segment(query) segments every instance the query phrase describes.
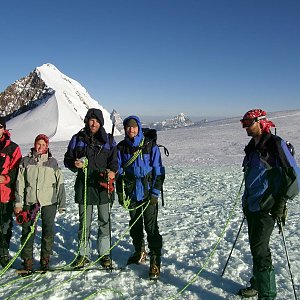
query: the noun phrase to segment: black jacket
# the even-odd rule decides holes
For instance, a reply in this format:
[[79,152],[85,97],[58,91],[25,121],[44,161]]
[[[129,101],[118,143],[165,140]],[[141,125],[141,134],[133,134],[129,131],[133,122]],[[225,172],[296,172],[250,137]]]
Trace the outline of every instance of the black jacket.
[[85,175],[82,169],[78,169],[74,167],[74,163],[77,158],[85,157],[88,159],[87,176],[86,203],[96,205],[108,203],[109,199],[107,189],[104,189],[99,183],[103,178],[100,174],[104,172],[107,168],[117,173],[118,167],[116,143],[111,135],[106,133],[103,127],[94,135],[90,134],[89,129],[86,127],[73,136],[68,146],[68,149],[64,157],[64,165],[72,171],[77,172],[77,176],[75,184],[75,202],[77,203],[84,204],[85,194]]

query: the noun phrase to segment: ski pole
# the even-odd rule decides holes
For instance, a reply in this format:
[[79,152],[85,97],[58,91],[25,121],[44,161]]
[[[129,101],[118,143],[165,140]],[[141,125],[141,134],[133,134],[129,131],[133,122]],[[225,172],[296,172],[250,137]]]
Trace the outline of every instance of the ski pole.
[[297,297],[294,282],[292,273],[291,268],[289,257],[286,245],[285,238],[284,229],[283,231],[284,226],[282,226],[282,223],[280,219],[278,217],[277,219],[277,224],[279,228],[279,233],[281,233],[283,241],[285,251],[288,265],[290,275],[293,289],[295,300],[297,300]]
[[223,270],[221,276],[221,278],[224,274],[229,261],[232,254],[234,248],[238,239],[238,237],[242,228],[245,218],[245,215],[243,218],[237,234],[234,242],[229,255]]

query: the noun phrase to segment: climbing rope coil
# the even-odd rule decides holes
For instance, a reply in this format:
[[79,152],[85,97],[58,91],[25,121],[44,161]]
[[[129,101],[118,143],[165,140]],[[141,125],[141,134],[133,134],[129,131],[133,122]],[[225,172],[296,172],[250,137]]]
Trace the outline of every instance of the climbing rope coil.
[[[51,286],[47,289],[39,293],[34,294],[24,299],[31,299],[45,294],[56,289],[61,286],[70,282],[81,275],[91,267],[95,265],[103,256],[107,254],[120,243],[143,214],[151,202],[147,201],[138,206],[137,208],[144,206],[141,213],[132,225],[126,229],[120,236],[118,240],[101,256],[96,260],[87,265],[75,275],[74,275],[67,279]],[[213,248],[205,260],[200,270],[188,281],[186,285],[175,294],[168,297],[167,299],[176,299],[192,284],[193,284],[212,258],[219,244],[225,233],[230,221],[234,215],[235,210],[239,199],[244,181],[244,177],[242,182],[232,208],[230,211],[224,227]],[[86,230],[86,205],[87,201],[86,196],[87,174],[87,168],[88,162],[86,159],[83,170],[85,175],[84,204],[84,221],[82,234],[80,242],[86,247],[87,243]],[[38,220],[41,212],[38,212],[31,228],[31,231],[24,243],[9,263],[0,273],[0,277],[10,268],[21,252],[26,243],[34,232]],[[116,289],[110,288],[102,288],[87,296],[85,299],[89,299],[98,294],[103,294],[109,291],[123,297],[122,292]],[[17,290],[6,299],[10,299],[24,289],[35,283],[48,274],[49,273],[40,274],[28,284],[23,286]],[[33,273],[27,276],[18,278],[0,286],[0,288],[6,287],[20,280],[33,277],[36,273]],[[74,259],[67,265],[56,268],[55,270],[60,270],[65,268],[69,268],[79,255],[79,250]],[[128,207],[124,209],[130,210]]]

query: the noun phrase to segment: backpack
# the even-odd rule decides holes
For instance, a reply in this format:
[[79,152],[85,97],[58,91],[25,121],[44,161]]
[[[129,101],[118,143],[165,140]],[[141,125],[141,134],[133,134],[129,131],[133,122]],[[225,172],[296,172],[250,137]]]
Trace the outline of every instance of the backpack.
[[[157,130],[155,129],[146,128],[142,128],[142,131],[146,139],[147,137],[152,143],[151,147],[154,147],[152,146],[156,145],[160,148],[163,148],[165,156],[169,157],[169,152],[167,148],[165,146],[158,144],[157,143]],[[163,185],[162,183],[161,192],[162,206],[164,206],[164,198],[163,189]],[[163,184],[165,179],[165,174],[163,177]],[[144,145],[147,146],[147,143]]]
[[169,152],[167,148],[165,146],[158,144],[157,143],[157,130],[155,129],[146,128],[142,128],[143,135],[151,141],[152,141],[152,145],[156,145],[155,144],[159,147],[160,147],[164,148],[164,152],[165,156],[169,157]]
[[[156,129],[144,128],[142,128],[142,131],[145,138],[145,141],[142,146],[140,146],[136,149],[136,153],[137,155],[134,155],[127,166],[128,166],[135,161],[134,160],[137,158],[138,154],[138,150],[140,154],[143,150],[144,149],[148,152],[146,153],[151,153],[151,150],[155,145],[159,147],[163,147],[164,149],[164,154],[169,157],[169,152],[167,148],[165,146],[157,144],[157,133]],[[161,175],[162,179],[161,192],[162,206],[164,206],[164,202],[163,185],[165,179],[165,175]],[[125,150],[121,150],[121,152],[123,151]]]

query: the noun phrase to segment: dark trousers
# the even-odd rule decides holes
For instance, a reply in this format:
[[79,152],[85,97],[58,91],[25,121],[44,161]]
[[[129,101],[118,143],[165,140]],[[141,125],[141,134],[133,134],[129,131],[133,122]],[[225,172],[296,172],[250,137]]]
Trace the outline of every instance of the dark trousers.
[[[42,232],[41,247],[41,257],[49,257],[52,253],[53,246],[54,240],[54,221],[56,213],[56,203],[51,205],[41,207]],[[25,260],[26,259],[33,259],[33,249],[35,234],[35,229],[26,243],[21,253],[21,258]],[[22,231],[21,244],[23,245],[31,231],[31,227],[35,220],[30,220],[32,221],[22,223]],[[35,208],[35,204],[29,207],[24,207],[24,210],[28,209],[32,212]]]
[[[148,246],[150,250],[150,255],[154,253],[159,256],[161,255],[162,243],[162,237],[159,233],[159,228],[157,223],[158,209],[158,205],[154,206],[150,204],[143,213],[141,216],[142,211],[145,207],[146,203],[144,205],[134,210],[130,211],[130,217],[131,219],[129,224],[130,226],[135,222],[136,222],[133,226],[130,231],[130,235],[133,241],[133,244],[135,248],[135,251],[141,251],[144,246],[144,237],[143,224],[144,224],[147,235]],[[142,204],[137,202],[132,202],[130,208],[134,208]]]
[[272,216],[267,213],[263,212],[259,212],[257,213],[248,213],[246,216],[248,224],[248,231],[250,247],[253,258],[253,269],[259,271],[268,268],[272,266],[272,260],[269,245],[270,238],[274,227],[275,221]]
[[13,222],[12,224],[13,216],[12,218],[13,210],[13,204],[11,200],[10,202],[6,203],[0,203],[0,257],[5,256],[9,256],[9,248],[10,242],[12,235],[12,230]]

